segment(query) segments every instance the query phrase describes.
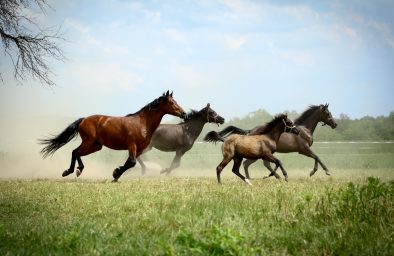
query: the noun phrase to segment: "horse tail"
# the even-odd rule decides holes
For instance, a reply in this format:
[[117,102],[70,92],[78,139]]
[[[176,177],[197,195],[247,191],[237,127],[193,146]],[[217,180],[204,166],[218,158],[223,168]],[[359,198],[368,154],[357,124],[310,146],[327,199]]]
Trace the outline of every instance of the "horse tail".
[[218,133],[221,137],[225,138],[232,134],[236,134],[245,135],[249,133],[251,131],[249,130],[244,130],[240,128],[233,126],[230,125],[221,131],[218,132]]
[[204,141],[211,142],[215,142],[220,141],[224,142],[224,138],[218,133],[216,131],[212,131],[208,133],[207,133],[205,137],[204,136]]
[[57,150],[66,144],[78,135],[79,131],[79,125],[82,121],[85,118],[80,118],[71,124],[58,135],[51,138],[41,139],[39,139],[39,143],[43,145],[47,145],[39,152],[43,155],[43,159],[50,155],[53,155],[55,152]]

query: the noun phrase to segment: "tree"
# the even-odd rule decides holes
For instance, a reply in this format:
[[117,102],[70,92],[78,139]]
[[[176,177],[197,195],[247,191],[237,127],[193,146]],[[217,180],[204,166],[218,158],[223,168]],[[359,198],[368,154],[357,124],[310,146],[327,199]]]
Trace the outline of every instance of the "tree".
[[26,11],[34,7],[38,7],[42,13],[45,13],[45,9],[50,7],[45,0],[0,0],[0,32],[2,45],[4,49],[4,55],[9,56],[12,62],[14,69],[14,78],[18,81],[25,80],[29,77],[39,80],[42,84],[50,86],[55,84],[50,78],[52,72],[48,64],[50,59],[54,59],[62,62],[65,58],[57,43],[65,39],[59,34],[59,30],[54,30],[50,28],[43,28],[38,25],[35,18]]

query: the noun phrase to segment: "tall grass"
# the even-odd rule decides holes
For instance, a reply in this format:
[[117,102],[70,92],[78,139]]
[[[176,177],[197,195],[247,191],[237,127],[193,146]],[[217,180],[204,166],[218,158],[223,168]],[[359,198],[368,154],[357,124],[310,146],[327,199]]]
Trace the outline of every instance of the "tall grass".
[[392,237],[394,230],[394,182],[382,182],[377,178],[369,178],[362,181],[349,182],[331,179],[297,179],[289,183],[273,180],[254,180],[254,187],[248,187],[235,178],[227,178],[223,186],[219,186],[213,178],[148,178],[127,180],[117,184],[94,181],[62,181],[46,180],[24,181],[0,181],[0,255],[15,254],[79,254],[170,255],[367,255],[392,255],[394,251]]

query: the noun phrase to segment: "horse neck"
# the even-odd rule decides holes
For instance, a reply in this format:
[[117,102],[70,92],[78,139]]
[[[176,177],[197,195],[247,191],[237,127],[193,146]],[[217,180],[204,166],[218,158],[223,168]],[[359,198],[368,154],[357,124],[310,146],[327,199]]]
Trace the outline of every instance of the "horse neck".
[[152,109],[150,110],[146,110],[141,112],[140,115],[145,121],[146,130],[148,134],[152,135],[153,133],[159,125],[162,119],[165,114],[159,109]]
[[275,126],[271,131],[266,134],[266,136],[270,137],[273,140],[277,143],[280,137],[284,130],[284,129],[283,125],[279,124]]
[[308,116],[305,120],[299,123],[296,123],[296,125],[303,126],[310,130],[311,134],[313,134],[316,127],[320,120],[320,115],[319,111],[315,111],[312,115]]
[[187,133],[193,138],[193,140],[197,139],[197,138],[200,134],[206,122],[200,119],[193,119],[195,120],[190,120],[185,122],[184,125],[185,128]]

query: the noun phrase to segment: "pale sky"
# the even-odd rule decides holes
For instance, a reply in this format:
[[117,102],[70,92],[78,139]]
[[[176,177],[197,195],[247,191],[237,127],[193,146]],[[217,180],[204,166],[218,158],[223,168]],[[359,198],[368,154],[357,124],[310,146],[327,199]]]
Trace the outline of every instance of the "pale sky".
[[0,58],[0,69],[4,81],[0,86],[0,116],[14,115],[18,117],[42,117],[61,116],[82,117],[94,114],[123,115],[137,111],[167,90],[172,90],[178,103],[186,110],[203,108],[208,102],[221,115],[227,119],[244,116],[258,109],[265,109],[273,114],[289,110],[303,111],[310,104],[329,103],[331,112],[337,117],[343,112],[353,118],[367,116],[388,115],[394,108],[394,0],[300,1],[255,1],[247,0],[209,1],[122,1],[118,0],[66,1],[48,1],[55,11],[48,9],[45,16],[38,16],[39,23],[46,27],[60,26],[67,41],[61,44],[68,61],[52,64],[56,86],[48,90],[37,82],[25,80],[24,85],[18,85],[12,78],[12,64],[3,53]]

